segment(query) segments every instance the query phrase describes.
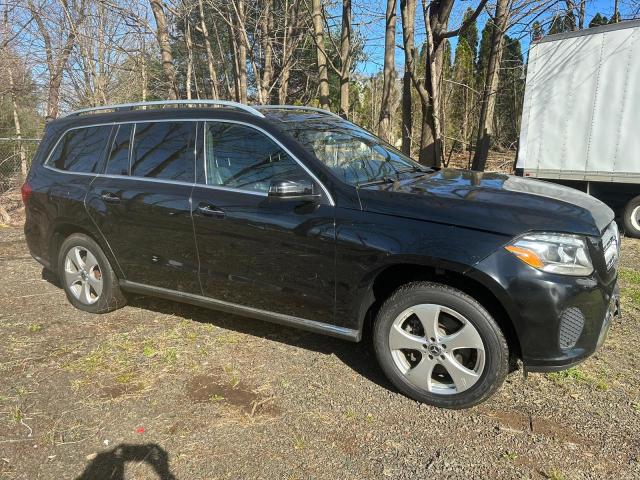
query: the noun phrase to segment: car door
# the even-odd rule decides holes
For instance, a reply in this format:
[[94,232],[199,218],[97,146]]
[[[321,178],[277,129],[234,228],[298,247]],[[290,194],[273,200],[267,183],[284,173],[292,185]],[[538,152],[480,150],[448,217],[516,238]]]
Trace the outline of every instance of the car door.
[[[273,137],[256,127],[233,122],[211,121],[204,124],[204,164],[192,195],[193,220],[200,261],[200,279],[204,296],[243,306],[323,322],[333,323],[335,286],[335,245],[334,208],[320,186]],[[318,195],[314,197],[277,198],[268,196],[269,185],[276,180],[293,180],[307,181]]]
[[125,123],[118,126],[109,152],[105,174],[97,177],[92,184],[86,200],[87,209],[111,248],[126,281],[190,293],[201,294],[197,275],[198,264],[191,217],[190,197],[195,175],[195,156],[194,149],[198,122],[184,121],[158,121],[154,122]]

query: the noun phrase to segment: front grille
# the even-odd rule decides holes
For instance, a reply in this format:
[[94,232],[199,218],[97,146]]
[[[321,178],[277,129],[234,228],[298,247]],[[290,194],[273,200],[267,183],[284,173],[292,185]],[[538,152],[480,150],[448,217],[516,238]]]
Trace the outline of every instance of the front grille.
[[571,307],[563,311],[561,316],[560,325],[559,340],[560,348],[564,350],[574,347],[578,340],[584,328],[585,318],[580,309],[576,307]]

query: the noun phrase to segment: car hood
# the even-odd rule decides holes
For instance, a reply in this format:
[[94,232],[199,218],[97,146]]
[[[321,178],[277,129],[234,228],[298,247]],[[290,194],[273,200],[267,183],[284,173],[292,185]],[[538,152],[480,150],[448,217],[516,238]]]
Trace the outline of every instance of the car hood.
[[444,169],[436,172],[391,183],[361,187],[358,191],[362,208],[367,211],[388,214],[488,231],[513,236],[529,231],[549,231],[598,236],[614,218],[613,211],[603,203],[591,196],[574,189],[543,181],[493,173],[485,173],[463,170]]

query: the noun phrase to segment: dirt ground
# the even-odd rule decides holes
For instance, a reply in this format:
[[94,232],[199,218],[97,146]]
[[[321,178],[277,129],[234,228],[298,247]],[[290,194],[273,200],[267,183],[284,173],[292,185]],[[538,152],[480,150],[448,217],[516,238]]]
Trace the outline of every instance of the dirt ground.
[[608,340],[597,354],[578,367],[560,374],[533,374],[525,381],[520,371],[511,374],[495,398],[468,411],[445,411],[418,404],[397,393],[384,379],[368,346],[346,342],[216,312],[150,298],[134,297],[126,308],[101,316],[76,311],[66,300],[63,292],[28,254],[21,229],[0,226],[0,479],[232,479],[497,478],[640,478],[640,242],[624,239],[622,277],[624,317],[613,324]]

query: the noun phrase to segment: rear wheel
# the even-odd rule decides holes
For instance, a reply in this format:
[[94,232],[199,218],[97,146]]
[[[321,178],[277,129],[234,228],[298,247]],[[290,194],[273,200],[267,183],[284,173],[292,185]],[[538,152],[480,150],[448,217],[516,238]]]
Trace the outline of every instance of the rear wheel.
[[626,205],[623,216],[624,216],[624,220],[625,234],[631,237],[640,238],[640,195],[634,198]]
[[445,408],[466,408],[482,402],[494,393],[502,383],[508,371],[509,352],[503,333],[489,313],[474,299],[460,291],[444,285],[426,282],[415,282],[399,288],[383,305],[378,315],[374,329],[374,346],[379,363],[389,379],[401,392],[418,401]]
[[59,251],[58,268],[60,281],[71,304],[81,310],[93,313],[105,313],[120,308],[126,304],[126,300],[119,287],[117,278],[102,250],[93,239],[83,234],[71,234],[62,244]]

